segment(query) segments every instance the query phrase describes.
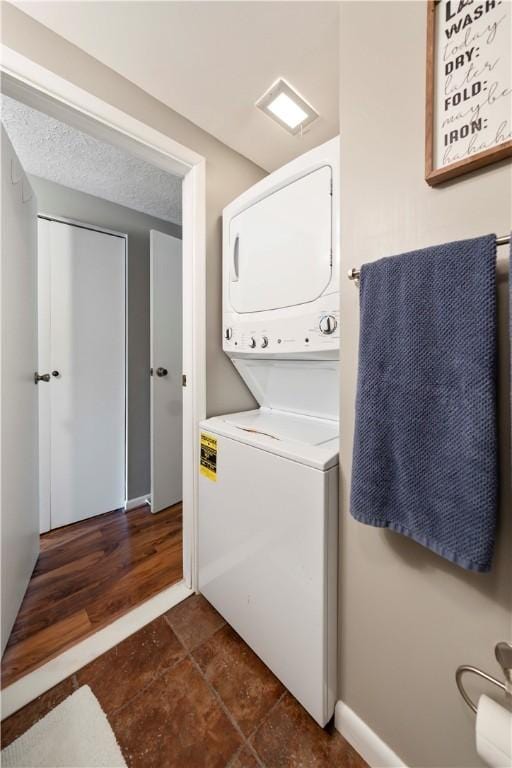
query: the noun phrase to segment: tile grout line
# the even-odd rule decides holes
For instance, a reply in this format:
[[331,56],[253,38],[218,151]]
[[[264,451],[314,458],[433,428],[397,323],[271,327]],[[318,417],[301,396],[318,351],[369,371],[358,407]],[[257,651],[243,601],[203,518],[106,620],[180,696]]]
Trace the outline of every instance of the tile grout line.
[[136,692],[133,696],[111,712],[109,713],[112,717],[118,715],[118,714],[142,695],[158,680],[166,673],[174,669],[187,658],[188,654],[187,650],[183,645],[182,647],[185,654],[174,661],[168,666],[159,667],[150,681]]
[[[142,695],[161,677],[167,672],[173,669],[181,663],[188,656],[188,651],[180,639],[169,624],[164,613],[154,619],[152,623],[161,618],[163,618],[178,642],[184,654],[176,659],[167,666],[162,665],[158,666],[153,677],[141,688],[132,696],[118,707],[109,712],[107,716],[115,716],[121,712],[126,707]],[[78,676],[80,672],[95,661],[93,661],[78,670],[70,676],[72,681],[73,686],[77,689],[81,687],[78,681]],[[129,638],[125,638],[113,648],[118,647]],[[135,634],[142,630],[138,630]]]
[[[210,640],[229,624],[224,620],[222,625],[192,648],[186,648],[186,657],[188,657],[214,697],[224,713],[242,739],[240,746],[233,754],[226,765],[226,768],[230,768],[246,747],[255,758],[257,763],[260,768],[266,768],[253,748],[249,743],[243,732],[217,692],[207,679],[201,668],[193,657],[193,652],[197,650],[203,645]],[[168,625],[176,636],[180,643],[184,644],[179,635],[166,614],[163,614],[164,618]]]
[[[242,737],[243,742],[239,749],[236,751],[226,766],[228,768],[246,746],[261,768],[266,768],[262,760],[252,744],[249,741],[268,719],[273,711],[280,703],[288,691],[284,686],[281,694],[262,719],[254,728],[247,737],[245,736],[227,708],[220,696],[210,683],[192,655],[196,651],[203,645],[208,642],[218,633],[227,626],[233,629],[226,621],[210,635],[192,648],[186,649],[187,654],[197,670],[219,703],[231,722]],[[164,618],[180,642],[183,642],[165,614]]]
[[228,762],[225,767],[226,768],[233,768],[237,759],[239,758],[242,752],[246,747],[247,746],[245,742],[240,745],[240,746],[233,755]]
[[209,637],[204,640],[192,649],[187,651],[195,667],[196,667],[208,686],[220,703],[222,707],[226,712],[230,721],[234,724],[239,732],[242,736],[244,743],[231,759],[229,765],[241,751],[245,745],[256,760],[258,764],[262,768],[266,768],[263,762],[250,740],[268,719],[274,710],[282,700],[288,691],[284,686],[281,694],[262,719],[246,737],[241,730],[229,711],[218,693],[209,682],[200,667],[191,654],[197,650],[205,643],[215,636],[220,630],[227,626],[231,626],[225,621],[223,626],[218,629]]
[[[267,768],[263,762],[253,746],[252,746],[248,740],[244,742],[236,754],[233,758],[233,761],[240,754],[245,747],[247,748],[249,752],[255,759],[257,763],[260,768]],[[229,768],[229,764],[225,768]]]
[[269,718],[272,713],[277,707],[288,692],[288,690],[283,686],[284,689],[274,704],[270,708],[259,724],[253,729],[247,738],[248,742],[252,738],[261,727]]
[[[252,754],[254,750],[248,742],[245,735],[218,693],[208,680],[197,662],[193,657],[191,652],[189,652],[188,656],[193,665],[198,672],[224,713],[239,735],[242,739],[242,743],[240,747],[229,760],[227,764],[228,766],[236,756],[238,755],[244,746],[248,746]],[[263,765],[259,759],[259,758],[256,754],[256,759],[260,766]]]
[[[196,645],[191,648],[187,648],[176,630],[172,625],[166,613],[162,614],[162,615],[165,620],[180,642],[184,646],[187,653],[191,653],[196,650],[212,638],[221,630],[225,627],[230,625],[223,619],[224,623],[219,627],[210,635],[202,640]],[[174,609],[170,609],[171,611]]]
[[251,752],[256,758],[258,763],[265,768],[266,767],[258,753],[255,747],[251,742],[251,740],[262,727],[264,723],[268,721],[272,713],[278,706],[288,692],[285,687],[282,693],[274,704],[270,708],[259,724],[252,731],[247,738],[247,744]]
[[[143,694],[161,677],[167,672],[175,668],[191,654],[191,650],[187,648],[171,624],[165,612],[153,620],[156,621],[161,617],[176,638],[181,647],[183,654],[168,666],[159,667],[152,678],[128,700],[124,702],[118,707],[109,713],[112,717],[116,716],[130,704],[137,699]],[[77,687],[79,687],[77,675],[82,670],[78,670],[73,676],[76,680]],[[208,638],[198,645],[197,648],[209,639]],[[210,637],[218,631],[217,629]],[[223,627],[218,628],[222,629]]]

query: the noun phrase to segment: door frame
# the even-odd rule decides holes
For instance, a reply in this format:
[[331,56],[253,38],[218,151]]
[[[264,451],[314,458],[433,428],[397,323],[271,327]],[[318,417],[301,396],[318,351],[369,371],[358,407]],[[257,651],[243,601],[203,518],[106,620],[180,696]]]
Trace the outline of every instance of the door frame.
[[182,179],[183,321],[183,372],[188,379],[183,392],[183,577],[187,587],[197,590],[197,530],[198,508],[198,474],[195,470],[199,459],[197,432],[199,421],[206,417],[206,358],[205,345],[206,323],[205,288],[205,158],[166,135],[41,66],[14,50],[2,45],[1,50],[2,91],[15,99],[86,132],[98,139],[107,141],[123,148]]
[[[77,227],[117,237],[124,240],[124,354],[124,411],[125,415],[124,426],[124,451],[123,462],[125,509],[128,498],[128,368],[128,235],[125,233],[94,225],[81,221],[47,213],[42,210],[38,210],[37,218]],[[40,508],[39,513],[40,533],[51,531],[51,481],[49,472],[45,472],[44,477],[41,468],[42,445],[40,440],[39,472]],[[38,321],[38,349],[40,344],[40,337],[41,327]],[[38,306],[38,320],[41,320],[41,307]],[[50,408],[50,401],[47,400],[46,408]],[[39,417],[40,421],[42,416],[40,412]],[[44,496],[46,503],[42,502]],[[49,451],[49,446],[44,447]],[[39,402],[41,408],[41,400]]]

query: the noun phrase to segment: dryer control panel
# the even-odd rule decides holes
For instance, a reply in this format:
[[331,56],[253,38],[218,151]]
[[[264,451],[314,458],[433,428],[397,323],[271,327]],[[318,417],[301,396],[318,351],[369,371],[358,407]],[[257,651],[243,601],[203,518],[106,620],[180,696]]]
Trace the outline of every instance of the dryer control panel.
[[297,311],[278,318],[272,317],[271,313],[256,313],[252,316],[224,313],[223,348],[230,357],[241,353],[257,355],[287,357],[298,354],[302,355],[310,353],[333,353],[332,357],[337,357],[339,346],[339,308],[336,301],[337,295],[325,298],[321,306],[316,306],[307,313]]

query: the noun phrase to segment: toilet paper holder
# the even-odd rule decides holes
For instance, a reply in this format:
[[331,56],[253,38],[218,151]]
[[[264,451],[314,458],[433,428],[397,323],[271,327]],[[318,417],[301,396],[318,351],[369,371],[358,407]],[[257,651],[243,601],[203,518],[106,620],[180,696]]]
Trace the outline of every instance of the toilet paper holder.
[[477,707],[467,693],[463,685],[462,678],[465,673],[469,673],[474,674],[490,682],[500,688],[507,694],[512,695],[512,643],[504,642],[498,642],[495,647],[495,655],[497,660],[503,671],[506,682],[504,683],[485,672],[475,667],[468,665],[462,665],[457,668],[455,677],[457,686],[463,699],[473,712],[477,713]]

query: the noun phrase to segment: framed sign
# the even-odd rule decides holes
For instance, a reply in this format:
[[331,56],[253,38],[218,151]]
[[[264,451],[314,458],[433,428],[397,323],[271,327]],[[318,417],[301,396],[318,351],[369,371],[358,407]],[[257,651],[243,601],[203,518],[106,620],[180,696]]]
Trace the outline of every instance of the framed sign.
[[431,186],[512,155],[512,0],[429,0],[427,9],[426,151],[426,180]]

